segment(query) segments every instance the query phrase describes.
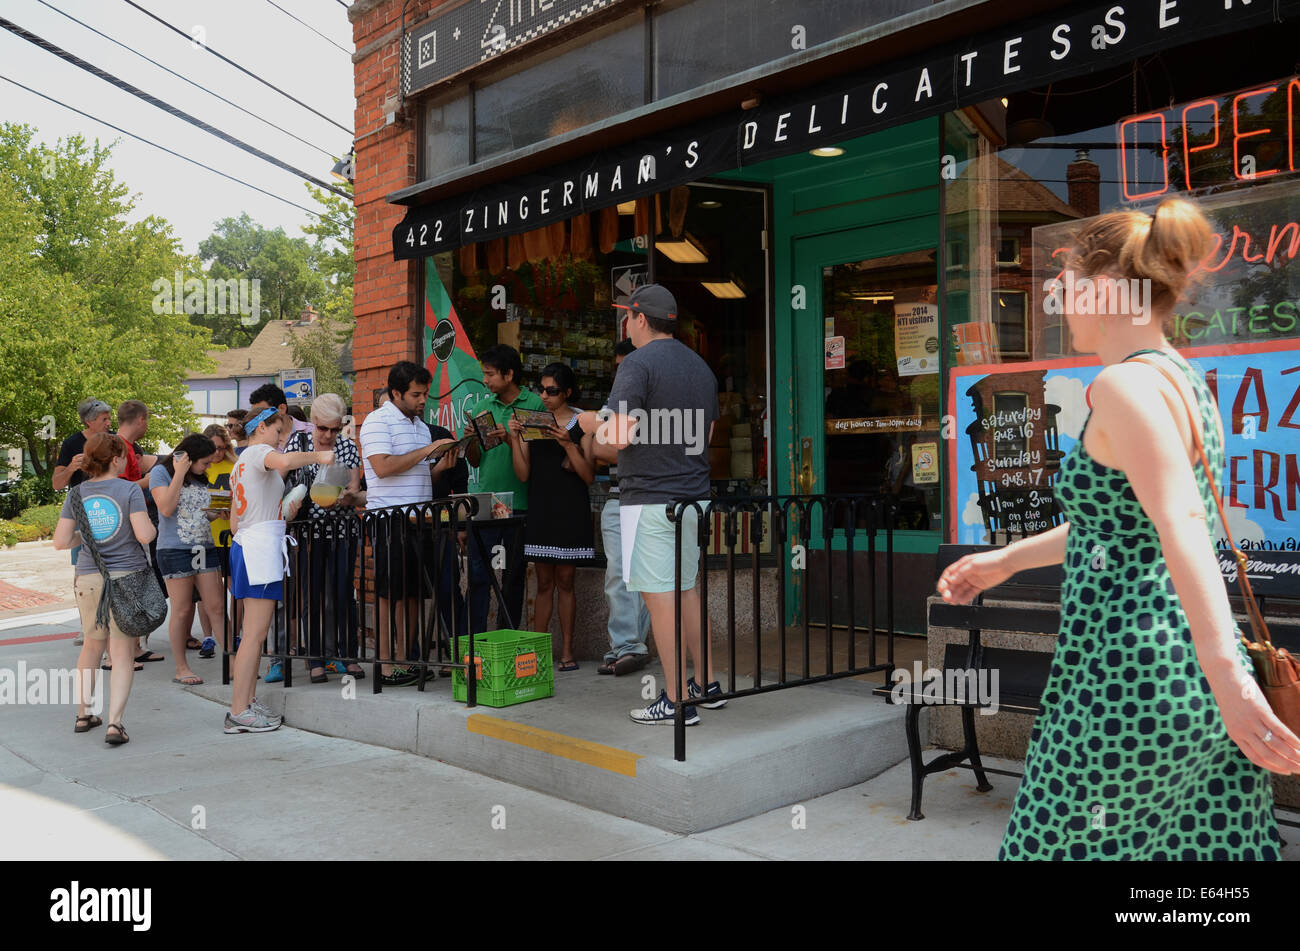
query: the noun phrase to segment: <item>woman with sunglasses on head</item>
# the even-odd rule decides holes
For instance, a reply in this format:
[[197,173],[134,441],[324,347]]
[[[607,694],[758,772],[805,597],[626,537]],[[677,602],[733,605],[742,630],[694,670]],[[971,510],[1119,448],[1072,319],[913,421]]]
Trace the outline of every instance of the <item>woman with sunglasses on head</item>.
[[[358,625],[353,587],[357,549],[356,522],[326,518],[365,503],[360,488],[361,460],[356,441],[342,434],[348,409],[342,397],[328,392],[314,399],[310,411],[311,430],[293,433],[286,447],[286,452],[334,451],[336,467],[348,470],[347,483],[329,507],[317,503],[317,497],[326,502],[330,493],[322,492],[308,496],[299,515],[315,522],[307,552],[299,551],[299,562],[310,580],[305,589],[313,594],[313,603],[300,605],[299,619],[307,626],[309,674],[312,683],[326,683],[328,672],[365,678],[363,667],[332,658],[358,657]],[[324,474],[322,465],[316,464],[296,470],[287,481],[311,488]]]
[[221,553],[212,542],[209,516],[210,489],[206,473],[216,451],[213,439],[193,432],[183,438],[170,456],[162,458],[149,473],[149,487],[159,513],[157,558],[165,582],[170,603],[169,636],[176,668],[173,682],[186,686],[196,686],[204,682],[188,665],[187,647],[196,648],[202,646],[190,637],[194,616],[194,592],[198,589],[210,626],[217,630],[222,624],[223,593],[220,579]]
[[263,648],[274,614],[276,602],[283,600],[283,568],[285,555],[284,516],[293,519],[301,503],[293,503],[282,516],[281,505],[284,494],[284,476],[293,470],[312,464],[330,465],[334,459],[333,451],[281,453],[275,451],[292,424],[289,417],[270,408],[253,414],[244,425],[248,443],[232,473],[231,528],[234,534],[230,552],[231,594],[240,604],[241,623],[240,640],[233,666],[233,690],[231,707],[225,718],[225,733],[266,732],[278,729],[283,720],[255,701],[254,688]]
[[564,363],[552,363],[542,371],[539,388],[545,408],[555,416],[556,424],[548,430],[550,438],[527,441],[521,438],[523,429],[516,415],[510,420],[516,477],[529,482],[530,510],[525,529],[525,557],[536,565],[538,586],[531,630],[543,632],[549,631],[554,591],[558,588],[559,614],[563,640],[558,669],[565,672],[579,669],[572,653],[576,611],[574,584],[576,566],[595,562],[593,522],[588,488],[594,479],[594,470],[587,451],[593,434],[585,433],[578,424],[578,411],[567,404],[576,386],[573,371]]

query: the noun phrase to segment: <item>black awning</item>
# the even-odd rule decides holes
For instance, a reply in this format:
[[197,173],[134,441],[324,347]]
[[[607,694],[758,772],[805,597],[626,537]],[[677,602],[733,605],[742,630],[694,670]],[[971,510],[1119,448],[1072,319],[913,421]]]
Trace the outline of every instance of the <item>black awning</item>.
[[561,220],[655,193],[717,173],[824,146],[1058,80],[1114,66],[1156,51],[1290,17],[1285,29],[1295,30],[1300,0],[1129,0],[1080,6],[1029,19],[863,73],[854,74],[768,102],[751,112],[729,113],[454,198],[411,208],[392,234],[396,259],[418,258],[476,242],[524,232]]

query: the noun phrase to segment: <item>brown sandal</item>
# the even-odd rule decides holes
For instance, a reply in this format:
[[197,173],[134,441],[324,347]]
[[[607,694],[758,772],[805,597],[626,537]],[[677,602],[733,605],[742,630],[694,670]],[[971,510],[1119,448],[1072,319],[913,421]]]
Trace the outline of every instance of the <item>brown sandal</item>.
[[84,733],[103,724],[102,719],[97,716],[91,715],[85,716],[77,716],[74,729],[76,733]]
[[108,734],[106,731],[105,742],[111,745],[121,745],[129,742],[129,738],[121,723],[110,724],[106,729],[117,730],[117,734]]

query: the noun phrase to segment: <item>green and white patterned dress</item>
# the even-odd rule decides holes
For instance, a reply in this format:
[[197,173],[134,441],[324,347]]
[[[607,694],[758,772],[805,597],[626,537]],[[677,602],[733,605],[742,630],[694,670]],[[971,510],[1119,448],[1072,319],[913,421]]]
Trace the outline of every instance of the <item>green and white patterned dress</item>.
[[[1197,657],[1188,623],[1166,567],[1155,527],[1139,503],[1124,472],[1097,463],[1086,452],[1082,435],[1062,463],[1056,495],[1070,527],[1065,554],[1059,639],[1026,757],[1025,769],[998,859],[1068,859],[1229,860],[1278,859],[1280,849],[1269,774],[1247,758],[1230,738]],[[1155,350],[1175,363],[1192,384],[1200,408],[1206,456],[1217,475],[1225,457],[1215,421],[1216,406],[1204,380],[1183,360]],[[1206,476],[1198,462],[1194,469],[1210,527],[1218,523],[1216,508]],[[1243,646],[1239,651],[1244,669],[1253,670]]]

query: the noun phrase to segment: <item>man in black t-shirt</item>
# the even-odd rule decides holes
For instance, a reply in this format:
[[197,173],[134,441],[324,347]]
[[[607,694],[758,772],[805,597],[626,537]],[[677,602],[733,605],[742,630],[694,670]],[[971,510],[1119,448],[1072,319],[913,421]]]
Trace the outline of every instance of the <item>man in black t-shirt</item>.
[[78,413],[83,425],[83,430],[68,437],[62,442],[52,478],[53,488],[58,491],[80,484],[86,477],[80,468],[83,459],[86,442],[94,433],[109,432],[111,423],[111,409],[106,402],[93,398],[82,401],[78,406]]

